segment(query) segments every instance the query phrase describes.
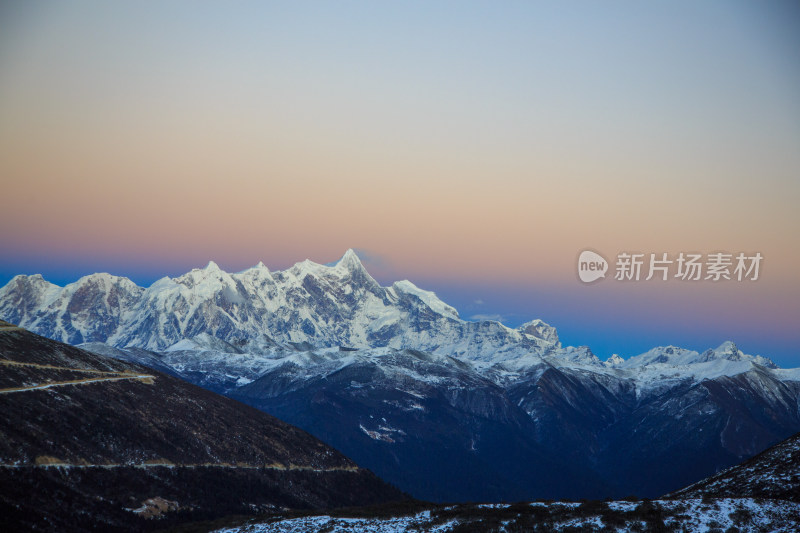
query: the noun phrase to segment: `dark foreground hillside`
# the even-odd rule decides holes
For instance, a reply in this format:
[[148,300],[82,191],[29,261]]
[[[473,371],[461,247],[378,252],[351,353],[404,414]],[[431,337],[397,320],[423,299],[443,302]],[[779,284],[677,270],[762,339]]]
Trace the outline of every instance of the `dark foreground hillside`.
[[153,370],[86,352],[0,322],[0,531],[33,529],[55,531],[155,529],[183,522],[288,508],[317,509],[370,504],[402,499],[403,495],[325,444],[306,433],[257,410]]
[[800,432],[742,463],[689,486],[676,492],[672,496],[679,498],[718,497],[754,497],[787,500],[800,503]]
[[351,531],[385,533],[406,531],[471,532],[623,533],[640,532],[684,532],[705,531],[719,533],[796,533],[800,526],[800,433],[745,462],[657,500],[628,499],[615,501],[545,501],[510,504],[475,504],[437,505],[412,502],[322,513],[304,512],[279,512],[252,519],[232,518],[212,523],[189,524],[183,532],[217,531],[227,533],[287,533],[301,531]]

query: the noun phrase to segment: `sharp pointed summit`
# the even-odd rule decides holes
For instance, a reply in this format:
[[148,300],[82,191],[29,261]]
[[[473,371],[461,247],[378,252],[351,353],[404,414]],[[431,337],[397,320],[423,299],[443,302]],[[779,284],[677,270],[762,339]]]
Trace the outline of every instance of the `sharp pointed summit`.
[[360,259],[354,250],[350,247],[339,260],[336,264],[336,266],[343,267],[350,271],[359,270],[365,270],[363,265]]
[[371,276],[362,263],[355,251],[352,248],[347,250],[343,256],[335,263],[327,265],[335,271],[349,279],[349,281],[370,291],[378,291],[382,290],[380,284]]
[[728,340],[723,342],[720,346],[716,348],[715,352],[729,354],[735,354],[739,352],[738,348],[734,341]]
[[219,266],[212,260],[211,259],[208,263],[202,270],[207,271],[219,271],[221,270]]

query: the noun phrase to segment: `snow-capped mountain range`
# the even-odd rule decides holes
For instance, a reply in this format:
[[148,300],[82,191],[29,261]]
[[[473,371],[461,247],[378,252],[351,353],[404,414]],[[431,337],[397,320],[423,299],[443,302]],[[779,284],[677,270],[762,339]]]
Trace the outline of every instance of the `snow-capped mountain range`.
[[459,319],[458,312],[431,293],[403,280],[383,288],[369,275],[352,249],[333,265],[322,265],[306,260],[284,271],[272,272],[262,263],[235,275],[224,272],[214,262],[175,278],[164,277],[145,289],[126,278],[105,274],[92,274],[64,287],[53,285],[39,275],[14,277],[0,292],[0,316],[38,333],[67,343],[100,342],[119,347],[131,346],[152,350],[163,350],[178,342],[205,333],[256,353],[280,344],[307,343],[316,347],[329,346],[410,348],[486,361],[534,352],[541,353],[560,346],[555,329],[537,320],[513,330],[497,322],[472,322]]
[[175,278],[164,277],[145,289],[126,278],[104,273],[91,274],[63,287],[48,282],[39,275],[18,275],[0,290],[0,317],[48,337],[72,344],[99,342],[120,348],[133,347],[156,351],[177,351],[189,349],[272,355],[288,347],[324,348],[328,347],[413,349],[463,359],[482,369],[498,365],[505,370],[516,370],[546,361],[557,366],[582,366],[601,372],[604,367],[618,373],[648,367],[669,375],[668,369],[694,367],[702,372],[686,371],[702,379],[706,372],[727,375],[747,370],[753,364],[775,369],[776,365],[766,358],[742,354],[731,341],[701,353],[671,346],[656,348],[626,361],[616,355],[603,363],[586,347],[562,347],[556,329],[538,318],[513,329],[493,320],[469,321],[460,318],[457,311],[434,295],[404,279],[384,288],[370,276],[353,250],[348,250],[338,262],[326,266],[305,260],[284,271],[272,272],[262,263],[239,273],[226,273],[213,262]]
[[782,370],[767,358],[743,354],[732,341],[701,353],[672,346],[659,347],[626,360],[616,355],[602,362],[586,347],[562,346],[555,328],[538,319],[513,329],[495,321],[467,321],[434,294],[403,280],[385,288],[374,280],[351,249],[337,262],[326,266],[305,260],[284,271],[271,271],[262,264],[230,275],[213,263],[175,278],[163,278],[146,288],[110,274],[93,274],[61,288],[36,275],[14,277],[0,292],[0,318],[45,336],[155,368],[241,400],[307,430],[412,495],[433,500],[486,500],[561,497],[656,496],[686,485],[746,458],[800,429],[800,369]]

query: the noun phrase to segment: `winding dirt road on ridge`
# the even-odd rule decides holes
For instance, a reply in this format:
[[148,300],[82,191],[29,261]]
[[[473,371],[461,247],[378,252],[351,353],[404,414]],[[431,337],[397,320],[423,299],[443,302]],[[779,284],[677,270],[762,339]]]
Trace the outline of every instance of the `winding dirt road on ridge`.
[[0,394],[4,394],[44,389],[60,386],[77,385],[108,381],[116,381],[128,379],[138,380],[148,384],[153,384],[155,377],[151,375],[126,372],[113,372],[85,369],[81,369],[48,365],[43,365],[32,363],[25,363],[7,360],[0,360],[0,365],[11,366],[22,366],[43,369],[61,370],[65,371],[89,373],[102,376],[104,377],[93,377],[81,380],[56,381],[21,387],[16,387],[0,389]]
[[[60,386],[77,385],[100,382],[133,379],[149,384],[153,384],[155,377],[147,374],[138,374],[130,372],[117,372],[54,366],[14,361],[4,359],[0,361],[0,365],[11,366],[20,366],[40,369],[65,371],[94,374],[94,377],[78,380],[56,381],[42,383],[33,385],[0,389],[0,394],[4,394],[45,389]],[[26,331],[25,329],[0,320],[0,333],[16,331]]]

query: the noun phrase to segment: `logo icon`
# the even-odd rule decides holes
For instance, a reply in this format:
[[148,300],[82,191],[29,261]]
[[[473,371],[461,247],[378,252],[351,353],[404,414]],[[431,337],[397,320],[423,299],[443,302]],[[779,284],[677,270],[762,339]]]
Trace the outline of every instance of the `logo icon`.
[[578,275],[581,281],[585,283],[591,283],[601,278],[605,278],[605,275],[608,270],[608,263],[602,256],[595,252],[590,250],[583,250],[578,259]]

